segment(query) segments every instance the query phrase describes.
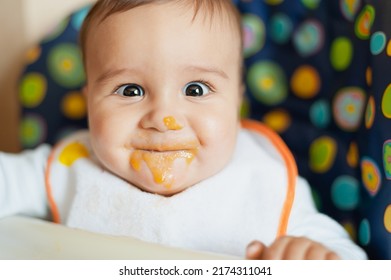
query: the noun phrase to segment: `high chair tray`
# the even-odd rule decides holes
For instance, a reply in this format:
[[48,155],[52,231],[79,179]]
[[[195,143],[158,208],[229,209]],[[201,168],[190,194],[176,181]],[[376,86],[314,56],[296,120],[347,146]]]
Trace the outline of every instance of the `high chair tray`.
[[137,259],[142,260],[155,259],[233,259],[230,256],[199,252],[169,247],[142,241],[134,238],[124,237],[117,237],[89,232],[71,228],[36,219],[16,216],[0,219],[0,259]]

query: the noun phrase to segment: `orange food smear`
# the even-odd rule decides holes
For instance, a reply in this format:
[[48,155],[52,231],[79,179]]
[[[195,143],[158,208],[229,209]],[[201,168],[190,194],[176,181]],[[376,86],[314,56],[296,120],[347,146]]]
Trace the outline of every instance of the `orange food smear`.
[[179,130],[183,128],[183,126],[182,126],[176,122],[175,118],[171,116],[170,116],[163,118],[163,121],[166,127],[171,130]]
[[141,166],[141,162],[144,161],[148,167],[152,174],[155,182],[163,185],[167,188],[171,187],[174,181],[173,168],[174,161],[177,159],[185,159],[188,165],[192,162],[198,150],[194,149],[195,150],[183,150],[163,152],[157,152],[142,150],[135,150],[132,154],[130,159],[130,163],[133,169],[140,172]]

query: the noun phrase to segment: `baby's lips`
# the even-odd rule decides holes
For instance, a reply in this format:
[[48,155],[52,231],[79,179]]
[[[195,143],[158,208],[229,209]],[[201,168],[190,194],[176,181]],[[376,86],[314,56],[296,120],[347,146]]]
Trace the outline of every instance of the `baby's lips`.
[[157,152],[182,151],[197,151],[200,145],[198,141],[196,140],[190,140],[180,141],[176,140],[174,141],[170,141],[164,140],[166,141],[146,141],[143,143],[137,143],[133,147],[133,149],[138,150],[153,151]]
[[179,171],[174,168],[176,160],[184,160],[187,166],[189,166],[195,157],[198,150],[186,150],[164,151],[156,151],[135,149],[132,153],[129,160],[131,167],[137,172],[142,172],[142,163],[144,163],[149,170],[152,176],[155,183],[162,185],[168,189],[170,189],[174,182],[176,177],[175,174]]

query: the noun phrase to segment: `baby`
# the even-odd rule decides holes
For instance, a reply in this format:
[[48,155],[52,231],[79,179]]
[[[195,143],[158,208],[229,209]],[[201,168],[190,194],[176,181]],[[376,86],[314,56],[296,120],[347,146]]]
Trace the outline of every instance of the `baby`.
[[107,234],[133,236],[147,241],[196,250],[201,250],[233,255],[250,259],[365,259],[365,253],[349,239],[345,231],[334,221],[316,211],[306,182],[298,176],[291,155],[276,135],[256,122],[239,122],[239,112],[244,87],[242,79],[242,49],[240,16],[230,0],[121,0],[98,0],[84,22],[81,33],[81,45],[87,78],[84,91],[88,106],[89,131],[74,134],[51,149],[46,145],[19,155],[0,154],[0,216],[23,214],[44,218],[51,214],[54,221],[73,227]]

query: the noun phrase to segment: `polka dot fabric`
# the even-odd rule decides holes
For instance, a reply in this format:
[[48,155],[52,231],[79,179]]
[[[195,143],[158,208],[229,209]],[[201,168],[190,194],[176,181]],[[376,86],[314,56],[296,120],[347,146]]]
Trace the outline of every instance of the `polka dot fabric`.
[[[241,12],[244,40],[246,94],[241,111],[242,116],[262,121],[279,133],[292,150],[297,161],[300,173],[308,180],[313,190],[313,196],[319,209],[339,221],[348,231],[356,242],[365,248],[371,258],[391,259],[391,129],[391,78],[388,74],[391,70],[391,25],[387,24],[391,11],[391,1],[384,0],[233,0]],[[19,81],[19,97],[22,108],[22,118],[20,124],[20,139],[24,148],[32,148],[43,142],[52,143],[73,131],[86,126],[86,106],[81,91],[85,78],[77,42],[78,32],[89,7],[85,7],[61,21],[39,45],[29,50],[26,56],[26,68]]]
[[263,121],[281,135],[293,152],[298,164],[300,174],[309,180],[318,208],[338,221],[346,228],[356,242],[367,250],[371,258],[391,259],[391,129],[391,78],[387,74],[391,69],[391,28],[386,19],[391,15],[391,2],[386,0],[371,1],[351,0],[336,0],[332,1],[318,0],[273,1],[269,0],[235,0],[236,4],[243,15],[244,45],[247,91],[243,116]]
[[20,140],[23,148],[32,148],[44,142],[52,144],[71,132],[87,126],[86,115],[86,104],[81,89],[85,81],[85,76],[82,63],[81,54],[78,44],[78,33],[82,23],[90,7],[85,7],[63,20],[48,33],[40,44],[30,49],[26,55],[26,67],[20,79],[19,86],[19,99],[22,106],[22,115],[19,129],[20,133]]
[[359,138],[360,166],[362,189],[361,199],[362,217],[358,226],[358,240],[373,258],[391,258],[391,160],[391,78],[389,74],[391,70],[391,27],[389,20],[391,13],[391,1],[370,1],[364,6],[362,18],[366,16],[367,23],[372,24],[371,29],[367,37],[369,48],[369,61],[366,71],[367,90],[368,100],[364,109],[364,119],[361,126],[362,130]]

